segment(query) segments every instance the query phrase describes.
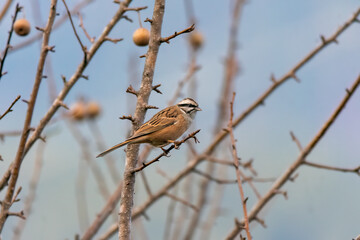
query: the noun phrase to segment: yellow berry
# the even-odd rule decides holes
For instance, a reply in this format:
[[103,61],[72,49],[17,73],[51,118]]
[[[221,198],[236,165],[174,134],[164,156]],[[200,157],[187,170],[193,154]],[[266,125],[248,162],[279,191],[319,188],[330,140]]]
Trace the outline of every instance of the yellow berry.
[[150,32],[145,28],[138,28],[133,34],[133,39],[134,43],[138,46],[147,46],[149,42],[150,36]]
[[21,36],[25,36],[29,34],[31,29],[31,27],[29,21],[25,19],[19,19],[15,21],[14,26],[14,30],[17,35]]
[[75,120],[79,121],[84,119],[86,115],[86,107],[84,103],[85,102],[80,101],[78,102],[77,102],[71,107],[70,112],[71,117]]
[[196,50],[202,47],[202,46],[204,42],[204,38],[203,36],[200,32],[196,31],[195,31],[190,34],[190,38],[189,39],[190,43],[195,50]]
[[92,119],[93,118],[97,117],[100,113],[101,112],[101,108],[99,104],[97,102],[93,101],[92,101],[88,103],[86,109],[87,116]]

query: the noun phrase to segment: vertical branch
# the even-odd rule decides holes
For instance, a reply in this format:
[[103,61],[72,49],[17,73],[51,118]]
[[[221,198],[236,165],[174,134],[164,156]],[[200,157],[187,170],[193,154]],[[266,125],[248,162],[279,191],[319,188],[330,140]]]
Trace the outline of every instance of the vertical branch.
[[49,46],[50,35],[56,14],[56,8],[57,0],[52,0],[47,24],[44,30],[43,36],[43,40],[41,48],[40,57],[36,73],[35,80],[33,88],[28,105],[28,108],[20,141],[18,149],[16,156],[14,160],[14,164],[12,169],[11,176],[5,197],[2,203],[1,211],[0,216],[0,233],[2,232],[5,222],[7,218],[9,209],[11,206],[11,200],[13,196],[20,170],[21,165],[24,155],[25,149],[25,145],[28,138],[32,118],[36,100],[41,81],[43,77],[43,70],[46,57],[48,52],[51,48]]
[[246,204],[247,198],[245,199],[242,185],[240,169],[239,168],[239,160],[236,147],[234,134],[233,131],[232,123],[234,114],[233,109],[234,102],[235,98],[235,91],[233,94],[232,100],[230,103],[230,117],[228,127],[230,137],[231,141],[233,160],[236,173],[237,181],[241,198],[243,208],[245,228],[247,236],[247,239],[250,240],[252,239],[249,228],[249,224],[247,211]]
[[[240,14],[245,1],[243,0],[237,0],[233,11],[231,23],[228,50],[227,56],[225,64],[225,76],[223,82],[220,101],[218,109],[219,109],[216,126],[213,132],[217,133],[222,127],[225,123],[228,110],[228,105],[230,101],[231,96],[231,90],[234,85],[235,78],[237,71],[236,51],[237,45],[237,37]],[[192,239],[196,229],[200,221],[201,214],[205,206],[207,197],[208,190],[210,186],[210,180],[205,178],[200,182],[200,188],[197,205],[199,211],[194,213],[193,217],[190,222],[185,239]],[[215,170],[215,164],[211,162],[207,162],[206,173],[212,175]]]
[[[155,2],[152,20],[149,47],[147,52],[141,85],[137,97],[137,104],[134,116],[133,129],[134,130],[138,129],[143,121],[144,121],[146,110],[145,106],[147,105],[150,94],[152,90],[152,84],[157,56],[160,45],[162,23],[164,14],[165,4],[165,0],[156,0]],[[123,180],[123,189],[121,199],[119,214],[119,239],[124,240],[129,240],[131,231],[131,216],[132,212],[135,182],[135,174],[131,171],[136,167],[139,148],[139,145],[127,145],[126,161]]]

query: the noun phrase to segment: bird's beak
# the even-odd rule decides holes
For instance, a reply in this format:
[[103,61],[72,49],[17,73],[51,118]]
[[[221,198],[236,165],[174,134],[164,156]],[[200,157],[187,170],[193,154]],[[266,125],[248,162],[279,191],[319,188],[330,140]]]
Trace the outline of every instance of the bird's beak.
[[200,111],[202,111],[202,109],[198,107],[196,107],[195,110]]

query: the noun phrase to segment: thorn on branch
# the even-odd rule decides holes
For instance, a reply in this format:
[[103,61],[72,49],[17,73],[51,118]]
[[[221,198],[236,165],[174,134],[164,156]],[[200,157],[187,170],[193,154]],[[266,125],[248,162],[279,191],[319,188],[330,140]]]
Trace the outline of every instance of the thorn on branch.
[[132,19],[125,15],[124,15],[120,18],[123,18],[128,21],[132,23],[134,21]]
[[24,214],[24,211],[19,211],[21,212],[7,212],[7,216],[16,216],[24,220],[26,220],[26,218]]
[[162,85],[160,84],[154,86],[153,85],[152,90],[160,94],[162,94],[162,93],[158,88]]
[[322,34],[320,37],[323,45],[325,45],[327,42],[324,36]]
[[89,80],[89,76],[87,75],[81,75],[81,78],[84,78],[85,80]]
[[145,58],[146,56],[146,54],[139,56],[139,58]]
[[277,82],[276,77],[275,79],[274,73],[273,75],[272,73],[270,78],[273,83],[276,84]]
[[44,32],[46,30],[43,28],[41,28],[37,26],[35,26],[35,29],[41,32]]
[[142,214],[147,221],[150,221],[150,219],[148,215],[147,215],[145,211],[142,213]]
[[195,24],[192,24],[191,26],[179,32],[176,32],[172,35],[165,38],[161,38],[160,40],[160,44],[161,43],[165,42],[169,44],[171,39],[172,39],[182,34],[192,32],[195,28]]
[[22,99],[23,102],[27,104],[29,104],[29,101],[24,99]]
[[44,136],[40,136],[38,137],[42,142],[46,143],[46,137]]
[[349,94],[350,96],[351,92],[347,87],[345,90],[347,93],[348,94]]
[[158,107],[151,105],[145,105],[145,109],[160,109]]
[[261,224],[264,228],[268,228],[267,227],[264,220],[260,219],[259,217],[255,217],[254,220]]
[[291,76],[296,82],[300,83],[301,82],[299,78],[298,78],[294,72],[291,74]]
[[119,117],[119,119],[123,120],[127,119],[125,120],[131,120],[129,121],[133,122],[136,120],[131,116],[133,115],[127,115],[129,116],[122,115],[124,116]]
[[297,172],[296,174],[288,179],[292,182],[294,182],[299,175]]
[[14,202],[16,202],[20,200],[18,199],[17,198],[20,193],[22,189],[22,187],[20,186],[13,197],[11,202],[11,206]]
[[126,91],[128,93],[132,94],[136,96],[138,95],[138,92],[131,86],[133,85],[129,85],[129,86]]
[[59,100],[57,100],[57,104],[62,107],[68,110],[69,110],[69,108],[63,101]]
[[242,165],[245,169],[249,169],[254,176],[257,176],[257,172],[255,170],[252,165],[253,161],[253,159],[250,159],[250,160],[242,164]]
[[112,38],[106,37],[105,36],[104,41],[109,41],[115,44],[116,44],[124,39],[122,38],[118,38],[114,39]]
[[51,52],[55,52],[54,48],[56,47],[54,46],[46,46],[45,48],[46,50]]
[[286,200],[288,200],[288,198],[287,191],[283,191],[278,189],[275,189],[274,192],[275,194],[279,194],[283,195]]
[[31,131],[35,131],[35,128],[31,127],[26,131],[30,132]]
[[151,25],[153,22],[153,20],[148,18],[147,18],[143,21],[145,22],[149,22]]
[[64,75],[61,75],[61,77],[63,81],[64,85],[65,84],[67,83],[66,78]]
[[119,0],[114,0],[113,2],[117,4],[120,4],[122,2]]

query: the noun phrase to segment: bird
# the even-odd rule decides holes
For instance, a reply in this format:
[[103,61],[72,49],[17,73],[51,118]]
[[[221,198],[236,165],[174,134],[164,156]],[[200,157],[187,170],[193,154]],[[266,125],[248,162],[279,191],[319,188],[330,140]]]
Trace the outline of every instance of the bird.
[[197,102],[191,98],[185,98],[175,105],[165,108],[154,115],[151,119],[140,126],[138,130],[135,131],[133,135],[124,141],[114,146],[99,154],[96,158],[102,157],[107,154],[119,148],[128,144],[133,144],[148,143],[155,147],[161,148],[171,143],[174,143],[190,126],[197,112],[203,110],[199,107]]

